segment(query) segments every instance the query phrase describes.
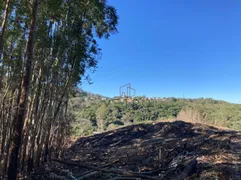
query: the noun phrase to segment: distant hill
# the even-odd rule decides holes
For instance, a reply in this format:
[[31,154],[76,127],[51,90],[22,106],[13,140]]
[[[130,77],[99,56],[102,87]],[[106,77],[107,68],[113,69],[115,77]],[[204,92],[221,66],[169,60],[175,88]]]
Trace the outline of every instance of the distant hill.
[[203,98],[195,99],[173,98],[175,97],[165,98],[149,98],[145,97],[125,98],[110,98],[99,95],[86,92],[81,90],[77,94],[76,96],[70,99],[70,108],[69,113],[73,114],[74,121],[72,124],[73,127],[72,132],[74,136],[91,135],[95,132],[102,132],[129,125],[141,123],[168,120],[174,120],[176,119],[191,122],[207,124],[232,129],[237,130],[241,130],[241,105],[229,103],[224,101],[216,100],[209,98],[205,99]]

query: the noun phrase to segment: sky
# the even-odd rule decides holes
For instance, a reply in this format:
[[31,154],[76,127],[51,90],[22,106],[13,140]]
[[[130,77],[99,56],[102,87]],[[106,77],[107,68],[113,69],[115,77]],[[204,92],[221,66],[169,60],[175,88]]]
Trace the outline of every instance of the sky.
[[88,84],[85,80],[81,88],[86,91],[99,94],[110,97],[119,96],[119,87],[130,82],[131,86],[136,89],[136,96],[159,97],[212,98],[241,104],[241,0],[235,0],[153,0],[149,1],[145,0],[109,0],[109,4],[115,7],[119,16],[118,34],[114,34],[107,40],[103,39],[99,40],[99,45],[102,50],[102,55],[95,73],[90,74],[93,84]]

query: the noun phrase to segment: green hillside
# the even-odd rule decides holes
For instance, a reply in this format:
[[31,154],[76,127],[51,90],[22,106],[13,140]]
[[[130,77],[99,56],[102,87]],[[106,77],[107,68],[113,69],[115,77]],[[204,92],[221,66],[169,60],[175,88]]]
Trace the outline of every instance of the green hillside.
[[94,132],[102,132],[129,125],[148,122],[174,119],[207,124],[228,128],[236,130],[241,130],[241,104],[233,104],[222,101],[214,100],[209,98],[207,99],[202,98],[198,99],[168,98],[156,98],[136,97],[131,99],[117,98],[107,98],[102,96],[84,92],[83,91],[70,100],[70,108],[69,113],[71,113],[74,120],[72,124],[72,134],[75,136],[86,135],[90,135]]

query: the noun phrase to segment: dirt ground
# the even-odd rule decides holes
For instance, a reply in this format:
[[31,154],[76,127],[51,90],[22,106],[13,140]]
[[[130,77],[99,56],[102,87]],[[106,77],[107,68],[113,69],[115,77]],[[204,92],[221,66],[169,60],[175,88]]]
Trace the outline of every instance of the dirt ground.
[[241,133],[229,130],[221,130],[217,128],[205,125],[197,124],[193,124],[181,121],[165,122],[147,124],[143,124],[130,126],[89,137],[83,137],[74,142],[65,155],[64,159],[52,159],[45,168],[45,173],[41,175],[35,175],[33,179],[37,179],[41,178],[48,179],[66,179],[79,180],[84,179],[103,180],[136,179],[140,180],[145,179],[173,179],[177,180],[186,179],[221,179],[241,179]]

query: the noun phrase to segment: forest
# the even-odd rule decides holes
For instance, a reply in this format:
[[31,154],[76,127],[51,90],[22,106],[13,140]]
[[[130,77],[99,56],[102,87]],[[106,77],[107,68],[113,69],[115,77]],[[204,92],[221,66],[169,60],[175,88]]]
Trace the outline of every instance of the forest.
[[102,38],[107,39],[113,34],[117,33],[118,16],[114,7],[108,4],[107,0],[0,0],[0,22],[1,26],[0,33],[0,175],[12,180],[16,179],[19,174],[26,172],[31,172],[33,168],[40,166],[49,159],[54,152],[56,156],[61,157],[71,134],[71,124],[72,118],[68,111],[69,98],[75,94],[76,89],[83,79],[89,80],[89,74],[97,68],[97,63],[101,56],[101,49],[98,45],[98,39]]
[[173,98],[175,97],[165,98],[147,98],[142,96],[129,99],[127,98],[107,98],[100,95],[97,95],[81,91],[81,93],[77,93],[76,96],[70,99],[70,113],[71,111],[73,116],[72,129],[72,136],[82,136],[91,135],[96,132],[102,132],[126,126],[135,124],[171,120],[181,120],[195,123],[199,123],[237,130],[241,130],[240,117],[241,119],[241,104],[236,104],[228,103],[224,101],[215,100],[210,98],[205,99],[203,98],[195,99]]

